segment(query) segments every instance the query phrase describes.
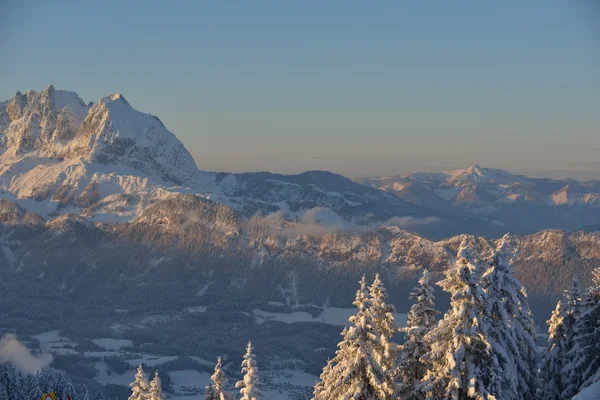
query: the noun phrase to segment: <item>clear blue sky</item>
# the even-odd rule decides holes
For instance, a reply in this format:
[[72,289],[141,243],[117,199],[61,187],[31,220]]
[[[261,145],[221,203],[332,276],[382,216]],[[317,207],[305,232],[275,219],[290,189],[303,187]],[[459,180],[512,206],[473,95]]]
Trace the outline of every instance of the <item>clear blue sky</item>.
[[571,176],[582,179],[600,178],[600,12],[591,1],[460,1],[456,2],[284,1],[57,1],[0,0],[0,99],[9,99],[17,90],[42,89],[52,82],[57,88],[75,90],[87,102],[120,91],[136,109],[155,114],[182,140],[203,170],[269,170],[288,173],[311,169],[328,169],[350,176],[402,173],[417,170],[435,171],[477,164],[540,176]]

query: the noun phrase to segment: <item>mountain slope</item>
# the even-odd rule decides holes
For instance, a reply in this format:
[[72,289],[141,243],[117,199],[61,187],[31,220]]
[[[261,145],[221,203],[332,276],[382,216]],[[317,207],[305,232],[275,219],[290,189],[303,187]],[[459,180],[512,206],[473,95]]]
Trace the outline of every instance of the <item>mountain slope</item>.
[[391,193],[404,200],[451,215],[487,218],[502,226],[508,231],[522,233],[529,233],[544,229],[561,229],[572,230],[583,229],[600,223],[600,181],[579,182],[572,179],[540,179],[511,174],[502,170],[474,166],[467,169],[436,173],[416,173],[392,177],[361,178],[361,182]]
[[[464,235],[438,241],[427,239],[392,226],[337,232],[307,231],[301,222],[274,223],[268,219],[245,219],[229,207],[193,194],[156,202],[134,220],[126,223],[95,223],[75,215],[64,215],[47,222],[7,200],[0,202],[0,234],[1,240],[0,268],[43,281],[68,296],[122,306],[121,302],[140,302],[147,306],[162,289],[147,293],[149,286],[185,285],[175,297],[192,301],[198,289],[210,284],[207,294],[214,302],[244,300],[256,305],[278,300],[290,304],[320,304],[345,305],[355,289],[355,283],[363,272],[381,272],[389,284],[391,297],[396,304],[405,304],[419,266],[425,266],[438,274],[453,264],[456,251]],[[600,262],[600,235],[557,231],[544,231],[533,235],[512,237],[518,249],[515,265],[516,272],[527,288],[538,318],[543,321],[575,272],[586,282],[590,270]],[[496,242],[479,237],[467,236],[484,257],[490,253]]]

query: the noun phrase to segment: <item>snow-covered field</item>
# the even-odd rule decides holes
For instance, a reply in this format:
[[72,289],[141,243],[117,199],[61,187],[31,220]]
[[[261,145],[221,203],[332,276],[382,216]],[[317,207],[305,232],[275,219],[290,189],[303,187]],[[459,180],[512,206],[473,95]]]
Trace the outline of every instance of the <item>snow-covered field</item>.
[[573,396],[573,400],[596,400],[600,399],[600,381],[584,389],[578,394],[574,397]]
[[[99,359],[108,356],[124,356],[126,362],[133,368],[125,373],[118,374],[111,370],[105,361],[95,361],[94,365],[98,372],[94,380],[102,384],[115,384],[127,386],[133,381],[135,373],[134,367],[142,363],[148,366],[154,367],[175,360],[178,356],[158,355],[146,353],[130,353],[123,349],[133,345],[133,341],[127,339],[97,338],[91,341],[103,349],[81,353],[83,356]],[[312,388],[318,377],[300,371],[288,370],[261,371],[262,386],[261,388],[262,398],[266,400],[277,400],[310,398]],[[171,398],[179,400],[200,400],[204,398],[203,392],[210,379],[210,373],[193,370],[176,370],[168,372],[174,392]],[[265,315],[267,319],[283,320],[290,323],[295,322],[322,322],[337,325],[344,325],[351,313],[352,309],[327,309],[319,317],[310,320],[303,315],[310,314],[299,312],[288,314],[291,318],[285,319],[285,313],[271,313],[274,315]],[[58,331],[49,331],[34,336],[39,342],[41,352],[64,355],[69,354],[79,354],[74,348],[78,344],[63,335]],[[194,360],[205,365],[212,367],[215,362],[195,356],[189,356]],[[187,312],[204,312],[199,306]],[[234,391],[234,380],[229,382],[229,391]],[[146,371],[147,375],[153,371]]]
[[[356,311],[356,309],[349,308],[345,308],[327,307],[329,308],[324,308],[320,315],[314,318],[310,313],[302,311],[297,311],[290,313],[280,313],[265,311],[257,309],[253,310],[253,312],[257,319],[257,323],[263,323],[267,321],[278,321],[287,323],[306,322],[318,322],[338,326],[344,326],[348,324],[348,320]],[[396,323],[401,326],[405,325],[406,321],[406,314],[398,313],[395,316]]]

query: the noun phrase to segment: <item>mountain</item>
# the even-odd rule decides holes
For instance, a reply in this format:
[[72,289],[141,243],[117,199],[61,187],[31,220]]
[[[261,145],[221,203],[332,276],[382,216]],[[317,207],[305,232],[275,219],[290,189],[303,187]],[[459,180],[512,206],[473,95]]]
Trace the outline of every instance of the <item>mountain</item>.
[[361,178],[357,181],[393,194],[406,201],[446,214],[487,219],[494,224],[501,226],[507,231],[518,233],[530,233],[545,229],[555,229],[576,230],[580,229],[595,230],[600,223],[600,181],[581,182],[571,179],[550,179],[530,178],[498,169],[484,168],[476,165],[467,169],[436,173],[414,173],[401,176]]
[[[158,292],[160,301],[175,301],[183,307],[190,301],[195,302],[198,289],[209,286],[203,297],[205,302],[241,302],[239,307],[258,306],[276,300],[289,305],[314,304],[347,305],[355,289],[355,283],[364,271],[382,273],[389,285],[391,298],[404,311],[407,296],[419,267],[425,266],[438,275],[452,265],[459,243],[466,237],[485,258],[497,242],[482,237],[461,235],[438,241],[427,239],[394,226],[384,226],[348,231],[320,231],[304,223],[262,218],[244,219],[230,207],[190,194],[159,201],[149,207],[134,221],[123,223],[91,221],[77,215],[63,215],[47,221],[7,200],[0,200],[0,270],[41,282],[70,298],[118,307],[154,304]],[[511,237],[516,247],[515,270],[527,288],[537,316],[542,322],[576,273],[586,282],[591,268],[600,261],[600,234],[551,230],[530,235]],[[168,287],[179,287],[174,293]]]
[[200,171],[181,142],[164,125],[158,117],[136,111],[121,94],[113,94],[88,105],[74,92],[58,90],[51,85],[42,92],[28,91],[24,94],[18,92],[13,99],[0,103],[0,197],[13,201],[25,209],[38,214],[46,220],[65,214],[77,214],[89,220],[129,222],[141,216],[145,209],[156,202],[191,194],[226,205],[247,218],[257,214],[292,221],[302,220],[323,225],[330,229],[353,229],[394,220],[396,224],[426,235],[439,238],[456,234],[467,225],[473,233],[501,235],[500,229],[479,218],[449,216],[404,200],[383,191],[357,183],[343,176],[323,171],[312,171],[296,175],[281,175],[264,172],[235,174]]

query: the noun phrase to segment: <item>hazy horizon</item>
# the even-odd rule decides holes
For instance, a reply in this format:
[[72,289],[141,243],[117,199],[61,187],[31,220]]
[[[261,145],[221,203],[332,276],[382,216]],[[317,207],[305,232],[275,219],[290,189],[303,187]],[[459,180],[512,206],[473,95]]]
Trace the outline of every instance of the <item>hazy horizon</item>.
[[10,1],[0,5],[0,13],[8,17],[0,31],[5,43],[4,58],[0,63],[0,100],[10,99],[16,91],[41,90],[53,83],[56,88],[75,91],[88,103],[115,92],[123,93],[134,108],[157,116],[185,144],[201,169],[234,172],[263,170],[284,173],[295,173],[313,169],[329,170],[349,177],[402,174],[417,171],[437,171],[466,168],[475,164],[530,176],[587,180],[600,178],[600,62],[595,15],[599,15],[591,2],[567,4],[556,1],[509,2],[486,4],[471,2],[449,5],[397,4],[331,3],[310,7],[272,2],[236,5],[181,2],[175,6],[152,1],[142,3],[106,1],[102,7],[72,1],[67,8],[29,1]]

